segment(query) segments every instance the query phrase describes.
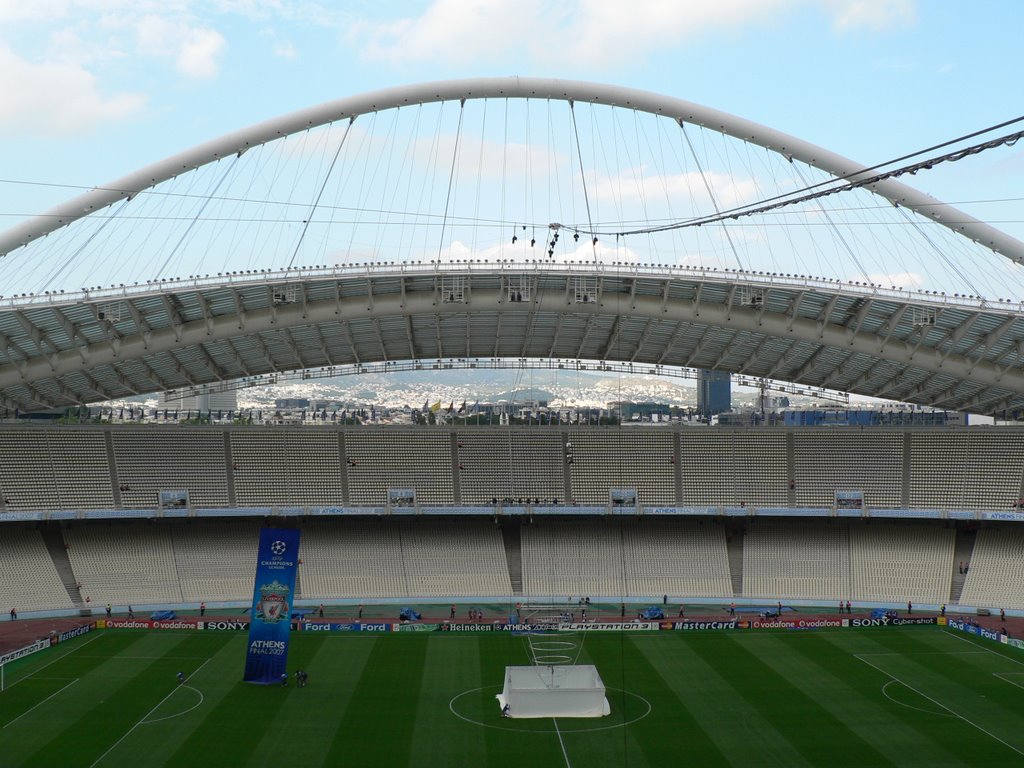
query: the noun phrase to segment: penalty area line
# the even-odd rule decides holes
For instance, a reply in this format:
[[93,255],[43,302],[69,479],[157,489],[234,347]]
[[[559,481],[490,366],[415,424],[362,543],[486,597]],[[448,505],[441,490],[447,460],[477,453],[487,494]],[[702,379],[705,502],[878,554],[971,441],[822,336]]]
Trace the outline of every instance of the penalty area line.
[[937,700],[905,682],[894,675],[873,663],[859,654],[853,654],[854,657],[865,663],[896,681],[945,710],[951,714],[1009,748],[1020,755],[1024,756],[1024,752],[977,724],[943,704]]
[[50,695],[10,721],[3,726],[4,729],[16,722],[30,713],[40,706],[48,701],[75,683],[80,679],[76,678]]
[[98,632],[95,636],[76,646],[66,653],[64,653],[21,678],[10,684],[5,686],[4,690],[11,688],[19,683],[32,677],[43,670],[72,654],[94,641],[104,636],[104,635]]
[[[152,714],[161,706],[182,686],[177,684],[170,692],[116,741],[89,766],[93,768],[98,764],[133,732],[136,728],[145,723]],[[189,675],[189,678],[194,677],[212,658],[207,658],[200,666]]]

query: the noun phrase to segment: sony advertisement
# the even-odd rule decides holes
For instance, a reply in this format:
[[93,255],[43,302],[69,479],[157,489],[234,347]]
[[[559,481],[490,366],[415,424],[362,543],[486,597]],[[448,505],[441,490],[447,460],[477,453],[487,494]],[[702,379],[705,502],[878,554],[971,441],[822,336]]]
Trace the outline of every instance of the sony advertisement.
[[287,656],[291,625],[290,618],[298,563],[299,533],[297,529],[262,528],[260,536],[244,676],[244,681],[265,684],[278,683],[287,673]]

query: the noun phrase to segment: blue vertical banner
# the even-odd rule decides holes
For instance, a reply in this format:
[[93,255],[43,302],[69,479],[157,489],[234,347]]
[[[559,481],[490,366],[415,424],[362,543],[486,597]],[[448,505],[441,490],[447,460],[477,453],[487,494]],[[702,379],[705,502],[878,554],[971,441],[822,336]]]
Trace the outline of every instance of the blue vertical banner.
[[293,601],[298,561],[299,529],[262,528],[260,536],[245,669],[243,681],[265,684],[280,682],[282,675],[287,674],[287,660],[291,607]]

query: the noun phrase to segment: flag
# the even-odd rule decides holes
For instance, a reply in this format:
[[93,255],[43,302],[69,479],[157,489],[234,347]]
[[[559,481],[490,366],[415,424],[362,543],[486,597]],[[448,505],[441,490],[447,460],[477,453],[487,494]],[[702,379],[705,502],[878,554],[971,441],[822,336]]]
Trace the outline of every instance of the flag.
[[434,413],[437,413],[441,408],[441,403],[439,400],[430,406],[430,411]]
[[458,411],[459,415],[465,412],[466,408],[466,401],[464,400],[461,405]]
[[480,407],[479,400],[477,400],[475,404],[472,406],[471,413],[478,413],[480,409]]
[[450,414],[453,412],[454,408],[454,401],[451,401],[451,402],[446,412]]
[[425,412],[429,410],[430,406],[429,405],[429,399],[425,401],[421,411]]

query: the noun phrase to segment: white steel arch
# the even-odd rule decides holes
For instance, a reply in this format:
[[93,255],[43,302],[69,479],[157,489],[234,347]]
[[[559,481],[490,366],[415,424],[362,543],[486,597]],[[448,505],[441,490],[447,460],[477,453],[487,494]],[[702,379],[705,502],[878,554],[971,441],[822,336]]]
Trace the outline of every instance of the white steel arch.
[[[831,151],[776,130],[730,114],[684,100],[637,89],[611,85],[558,79],[509,77],[450,80],[396,87],[339,99],[271,119],[217,138],[165,159],[71,199],[0,234],[0,256],[116,202],[129,198],[173,177],[274,140],[310,128],[404,106],[445,101],[498,98],[530,98],[592,103],[633,109],[708,128],[814,166],[836,176],[856,178],[866,167]],[[912,210],[1016,262],[1024,265],[1024,243],[1001,231],[894,179],[884,179],[868,187],[879,196]]]

